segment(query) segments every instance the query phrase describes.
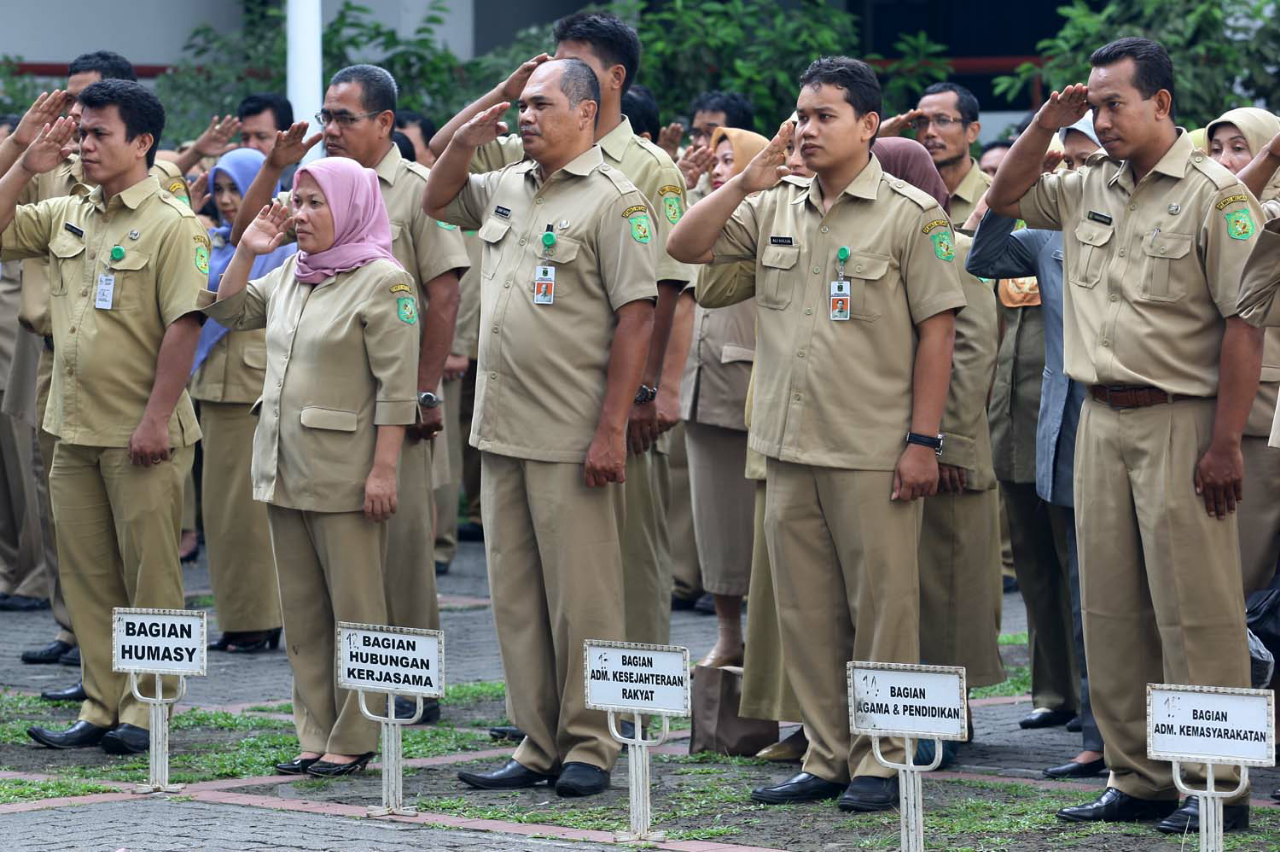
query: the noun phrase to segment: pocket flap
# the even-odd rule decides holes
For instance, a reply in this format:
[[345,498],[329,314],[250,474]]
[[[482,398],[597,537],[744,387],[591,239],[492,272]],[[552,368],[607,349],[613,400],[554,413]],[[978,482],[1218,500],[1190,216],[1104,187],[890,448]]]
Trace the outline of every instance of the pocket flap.
[[1114,229],[1092,221],[1079,223],[1075,230],[1075,236],[1081,242],[1093,246],[1102,246],[1110,241]]
[[781,269],[791,269],[798,262],[800,247],[767,246],[761,254],[761,264],[766,267]]
[[479,230],[478,235],[481,240],[490,243],[497,243],[504,237],[510,228],[510,223],[490,218],[488,218]]
[[133,252],[126,252],[125,256],[117,260],[109,260],[109,267],[110,269],[127,271],[141,269],[145,267],[148,261],[148,256],[140,252],[135,251]]
[[69,235],[62,234],[50,242],[49,247],[50,252],[57,257],[65,259],[73,257],[83,252],[85,247],[83,242]]
[[891,259],[887,256],[857,252],[845,263],[845,272],[849,277],[868,280],[877,280],[885,276]]
[[745,362],[750,363],[754,362],[754,349],[749,348],[733,344],[727,344],[722,347],[721,356],[721,363]]
[[247,367],[258,370],[266,370],[267,359],[265,346],[253,346],[244,349],[242,354],[243,362]]
[[1173,234],[1167,234],[1161,233],[1148,240],[1143,247],[1145,253],[1150,257],[1176,259],[1184,257],[1190,252],[1192,239],[1191,235]]
[[317,407],[304,407],[301,412],[301,424],[306,427],[320,429],[349,432],[354,432],[357,427],[357,416],[355,412],[351,411]]
[[579,254],[580,243],[576,240],[561,236],[558,236],[556,241],[551,250],[547,252],[547,259],[554,264],[572,262]]

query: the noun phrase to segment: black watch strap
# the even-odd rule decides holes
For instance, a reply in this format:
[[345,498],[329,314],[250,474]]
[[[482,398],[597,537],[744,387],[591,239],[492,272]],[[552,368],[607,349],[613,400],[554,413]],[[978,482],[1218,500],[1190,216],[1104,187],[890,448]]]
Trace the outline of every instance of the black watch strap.
[[635,405],[643,405],[655,400],[658,392],[657,386],[652,387],[642,384],[634,398]]
[[908,432],[906,438],[906,443],[909,445],[913,444],[928,447],[934,450],[937,455],[941,456],[944,440],[943,435],[931,436],[913,432]]

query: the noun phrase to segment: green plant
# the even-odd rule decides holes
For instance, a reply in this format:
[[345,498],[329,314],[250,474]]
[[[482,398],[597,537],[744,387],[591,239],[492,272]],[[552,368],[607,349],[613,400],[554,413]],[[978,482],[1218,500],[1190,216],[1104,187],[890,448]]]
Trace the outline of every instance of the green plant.
[[19,73],[18,67],[22,57],[6,55],[0,55],[0,115],[11,114],[22,116],[42,90],[38,80],[32,76]]
[[901,56],[884,67],[881,76],[886,107],[886,116],[906,111],[914,107],[925,88],[932,83],[944,81],[951,75],[952,67],[942,56],[946,50],[944,46],[932,41],[926,32],[921,31],[913,35],[904,33],[894,44],[894,48]]

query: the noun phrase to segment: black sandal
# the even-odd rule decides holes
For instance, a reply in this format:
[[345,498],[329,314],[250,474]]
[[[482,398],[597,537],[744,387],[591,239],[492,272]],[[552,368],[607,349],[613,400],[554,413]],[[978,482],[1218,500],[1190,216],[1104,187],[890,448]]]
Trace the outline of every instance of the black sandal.
[[357,757],[354,761],[347,763],[336,763],[320,760],[307,767],[306,773],[313,776],[327,778],[338,777],[365,770],[369,762],[374,756],[376,752],[368,752]]

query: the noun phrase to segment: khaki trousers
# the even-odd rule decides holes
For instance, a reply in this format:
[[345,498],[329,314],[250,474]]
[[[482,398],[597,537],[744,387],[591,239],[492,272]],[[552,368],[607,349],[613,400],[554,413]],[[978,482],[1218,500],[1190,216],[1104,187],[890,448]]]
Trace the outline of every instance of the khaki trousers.
[[[278,570],[287,652],[293,675],[294,722],[303,752],[358,755],[377,750],[379,727],[360,713],[358,693],[337,688],[335,666],[335,629],[338,621],[373,624],[387,624],[381,569],[387,552],[388,527],[368,521],[361,512],[310,512],[267,505],[270,535]],[[381,713],[379,701],[370,708]]]
[[278,579],[271,544],[266,505],[253,499],[251,470],[253,438],[257,423],[250,404],[201,402],[200,420],[206,464],[202,475],[202,507],[208,563],[219,628],[225,632],[247,632],[269,630],[282,626]]
[[[41,462],[37,475],[37,491],[40,507],[45,561],[53,567],[54,582],[51,606],[54,619],[60,628],[54,639],[74,646],[78,644],[72,626],[63,590],[57,552],[56,525],[54,520],[49,487],[49,479],[58,438],[38,426],[36,430],[37,445]],[[39,343],[35,391],[36,395],[35,414],[38,422],[42,424],[51,387],[53,353],[43,344],[43,338],[38,338]]]
[[752,559],[754,486],[744,475],[748,433],[687,421],[686,432],[691,497],[698,556],[702,571],[702,584],[706,591],[719,595],[746,596],[750,581]]
[[1267,437],[1245,436],[1242,441],[1245,474],[1244,491],[1245,500],[1240,504],[1237,511],[1244,592],[1246,596],[1267,587],[1275,575],[1280,554],[1280,449],[1269,447]]
[[467,373],[461,379],[459,414],[460,420],[460,436],[462,451],[462,487],[465,498],[465,506],[460,520],[482,526],[480,491],[481,493],[481,452],[470,445],[475,397],[477,361],[471,360]]
[[925,499],[919,549],[920,605],[920,662],[933,665],[965,666],[968,687],[983,687],[1003,682],[1006,676],[998,648],[998,606],[1002,593],[999,546],[999,497],[996,489],[937,495]]
[[624,580],[625,630],[626,642],[665,644],[669,641],[672,585],[670,542],[666,520],[670,491],[670,480],[667,456],[653,449],[638,456],[628,455],[625,482],[615,505],[621,540]]
[[668,467],[671,485],[670,501],[667,514],[667,521],[671,552],[673,583],[673,596],[686,600],[696,600],[703,592],[694,525],[690,480],[689,461],[686,446],[685,424],[681,421],[670,431],[671,451],[668,457]]
[[482,452],[482,513],[489,520],[485,541],[492,605],[507,684],[508,708],[512,723],[527,734],[513,756],[522,766],[540,773],[555,773],[566,762],[583,762],[609,771],[621,748],[608,732],[606,713],[585,709],[583,643],[587,640],[624,640],[623,572],[616,506],[622,489],[615,485],[592,489],[584,485],[582,465],[525,460]]
[[462,380],[444,381],[444,416],[447,425],[445,446],[448,456],[450,475],[447,480],[436,484],[434,499],[436,510],[436,528],[434,558],[436,562],[450,563],[456,554],[459,498],[464,474],[463,452],[462,445],[470,436],[463,435],[460,414],[462,390]]
[[[149,709],[132,697],[127,675],[112,672],[112,609],[118,607],[183,609],[185,600],[178,554],[182,506],[182,483],[195,451],[190,447],[172,450],[168,461],[147,467],[132,465],[127,449],[57,444],[49,482],[57,527],[60,575],[75,634],[81,639],[82,674],[86,696],[78,718],[106,728],[122,723],[149,728]],[[147,685],[140,684],[140,692],[150,696],[150,678]]]
[[[851,661],[919,663],[919,580],[917,550],[923,508],[920,501],[905,503],[890,501],[893,471],[858,471],[793,464],[770,458],[767,463],[766,535],[774,577],[781,631],[783,658],[797,696],[810,742],[802,770],[838,784],[858,776],[890,777],[895,773],[874,760],[869,736],[850,737],[846,666]],[[896,763],[904,760],[903,743],[898,739],[882,743],[884,757]]]
[[1050,516],[1056,509],[1039,498],[1033,484],[1017,484],[1003,480],[1000,485],[1008,515],[1018,581],[1027,612],[1033,707],[1075,713],[1079,708],[1079,672],[1073,649],[1069,567],[1065,539],[1055,533]]
[[[1193,476],[1199,458],[1210,443],[1214,418],[1214,401],[1185,401],[1120,412],[1086,398],[1077,435],[1074,488],[1084,631],[1093,709],[1105,743],[1105,759],[1112,773],[1108,785],[1144,799],[1177,799],[1170,764],[1146,758],[1146,684],[1153,683],[1248,687],[1250,680],[1236,515],[1220,520],[1208,516],[1202,499],[1195,494]],[[1193,787],[1201,783],[1200,767],[1186,766]],[[1236,773],[1223,771],[1220,786],[1230,790]]]
[[36,487],[34,437],[33,430],[23,422],[0,413],[0,592],[44,599],[50,598],[53,590],[55,565],[49,565],[43,558],[43,544]]
[[199,522],[200,508],[193,468],[193,470],[188,472],[183,482],[183,507],[181,523],[182,531],[195,531],[199,529]]
[[422,629],[439,629],[440,621],[434,567],[433,497],[432,480],[432,442],[406,440],[402,447],[398,471],[398,510],[387,523],[387,548],[383,567],[388,625]]
[[769,559],[764,526],[767,487],[765,481],[754,481],[754,527],[749,609],[746,627],[746,653],[744,659],[742,692],[738,712],[742,717],[781,721],[798,721],[802,719],[800,707],[783,662],[780,623],[775,590],[775,580]]

